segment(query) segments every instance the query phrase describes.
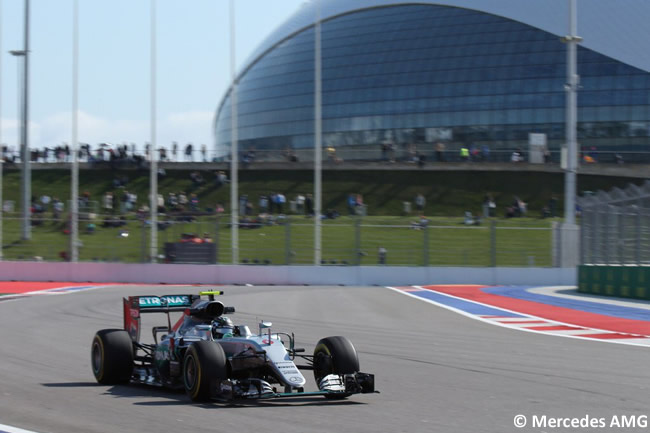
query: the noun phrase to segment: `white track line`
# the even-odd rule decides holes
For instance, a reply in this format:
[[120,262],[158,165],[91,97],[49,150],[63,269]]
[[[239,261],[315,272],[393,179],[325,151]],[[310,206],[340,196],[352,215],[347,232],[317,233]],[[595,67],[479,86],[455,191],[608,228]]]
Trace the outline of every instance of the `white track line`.
[[31,431],[6,425],[2,424],[0,424],[0,433],[37,433],[32,431]]
[[[584,337],[570,333],[566,333],[559,331],[553,331],[553,332],[536,330],[523,327],[515,327],[508,323],[501,323],[495,320],[502,319],[489,316],[486,318],[466,312],[457,308],[428,299],[420,297],[410,292],[391,286],[385,286],[386,288],[396,292],[440,307],[462,315],[469,318],[505,328],[545,335],[577,339],[584,341],[593,341],[638,346],[650,346],[650,338],[630,338],[617,340],[615,339],[601,339]],[[426,291],[431,291],[439,295],[460,300],[511,313],[526,316],[531,319],[541,320],[547,322],[550,320],[535,316],[529,315],[499,307],[470,300],[429,289],[425,289],[420,286],[410,286],[410,288]],[[626,334],[609,330],[590,328],[585,328],[584,331],[588,331],[585,335],[592,334]],[[579,327],[578,325],[561,322],[554,322],[558,325],[562,325],[574,327]]]

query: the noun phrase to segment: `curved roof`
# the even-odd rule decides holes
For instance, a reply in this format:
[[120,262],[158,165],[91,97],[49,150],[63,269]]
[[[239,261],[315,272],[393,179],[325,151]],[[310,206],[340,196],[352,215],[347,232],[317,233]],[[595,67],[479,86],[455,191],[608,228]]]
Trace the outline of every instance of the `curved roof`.
[[[620,61],[650,72],[650,51],[647,45],[650,40],[650,0],[576,0],[578,21],[577,34],[584,39],[581,45]],[[560,36],[568,34],[568,18],[569,0],[447,0],[443,1],[385,0],[321,0],[321,16],[323,20],[347,13],[375,7],[406,4],[425,4],[460,7],[501,16],[535,27]],[[313,25],[316,19],[318,0],[312,0],[305,3],[284,23],[271,33],[249,57],[243,68],[244,71],[259,57],[278,43],[290,36]]]

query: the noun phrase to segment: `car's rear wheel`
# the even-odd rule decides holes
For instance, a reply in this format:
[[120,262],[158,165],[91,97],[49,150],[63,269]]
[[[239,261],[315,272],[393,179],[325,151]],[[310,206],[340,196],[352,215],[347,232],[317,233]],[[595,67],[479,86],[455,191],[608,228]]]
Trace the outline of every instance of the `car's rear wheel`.
[[118,329],[105,329],[97,332],[93,339],[91,350],[91,364],[94,375],[98,383],[109,385],[113,384],[126,383],[130,380],[133,369],[134,361],[134,354],[132,341],[129,335],[126,331]]
[[[342,336],[334,336],[321,339],[317,344],[314,353],[314,375],[317,385],[325,377],[330,374],[341,375],[355,373],[359,371],[359,361],[357,352],[350,340]],[[348,397],[351,394],[329,394],[324,397],[331,399],[340,399]]]
[[197,402],[209,400],[212,396],[214,387],[218,381],[227,379],[227,359],[224,351],[220,344],[209,341],[197,341],[190,346],[185,353],[183,365],[183,376],[185,391],[192,400]]

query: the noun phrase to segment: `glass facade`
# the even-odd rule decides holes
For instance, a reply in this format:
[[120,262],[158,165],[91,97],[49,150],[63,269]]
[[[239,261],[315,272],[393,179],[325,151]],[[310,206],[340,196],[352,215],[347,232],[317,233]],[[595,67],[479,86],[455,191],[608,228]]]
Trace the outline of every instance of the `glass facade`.
[[[499,16],[455,7],[431,5],[400,5],[367,9],[335,17],[322,23],[322,102],[324,146],[375,148],[388,141],[401,146],[413,144],[424,146],[441,140],[451,147],[462,144],[487,144],[494,150],[510,150],[527,146],[529,133],[546,133],[551,151],[564,143],[566,60],[566,47],[556,35]],[[240,148],[262,150],[312,148],[314,141],[314,28],[310,27],[281,42],[248,67],[240,77],[238,89],[238,133]],[[580,146],[594,146],[601,150],[645,151],[650,149],[650,73],[579,46],[578,65],[581,86],[578,96],[578,138]],[[217,153],[226,154],[230,146],[231,128],[230,96],[226,95],[219,108],[215,122]]]

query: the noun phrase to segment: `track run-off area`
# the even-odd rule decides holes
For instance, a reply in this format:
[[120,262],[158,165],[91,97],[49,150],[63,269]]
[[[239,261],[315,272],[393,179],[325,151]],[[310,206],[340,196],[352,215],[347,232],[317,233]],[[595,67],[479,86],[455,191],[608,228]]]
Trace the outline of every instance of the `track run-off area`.
[[[596,430],[639,431],[649,413],[650,371],[647,367],[650,342],[650,304],[580,295],[571,287],[499,287],[478,285],[385,287],[313,286],[224,286],[220,301],[237,309],[232,321],[256,329],[260,320],[273,322],[273,331],[295,333],[297,345],[311,352],[319,338],[336,335],[348,336],[358,350],[362,372],[374,373],[379,394],[356,395],[344,401],[331,401],[321,398],[301,398],[226,404],[222,403],[194,404],[183,394],[145,386],[104,386],[96,384],[90,368],[90,343],[96,330],[122,327],[122,296],[197,293],[206,286],[0,282],[0,433],[159,432],[182,430],[196,432],[260,431],[277,432],[433,432],[573,431],[582,427],[553,427],[556,419],[603,421]],[[166,318],[162,315],[146,326],[166,325]],[[308,390],[317,389],[307,370]],[[624,420],[624,427],[609,427]],[[151,338],[145,326],[142,336]]]

